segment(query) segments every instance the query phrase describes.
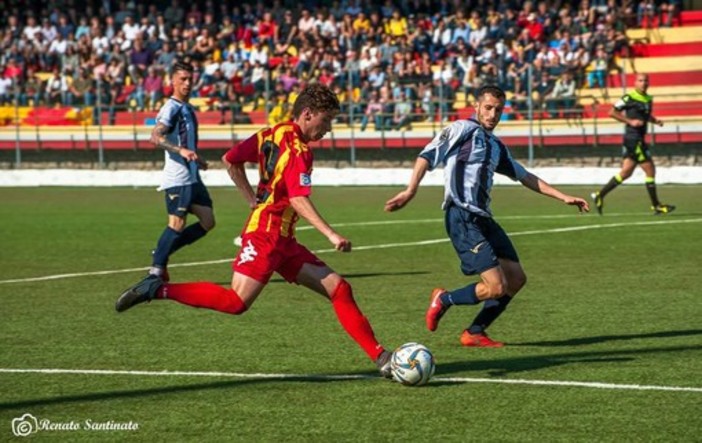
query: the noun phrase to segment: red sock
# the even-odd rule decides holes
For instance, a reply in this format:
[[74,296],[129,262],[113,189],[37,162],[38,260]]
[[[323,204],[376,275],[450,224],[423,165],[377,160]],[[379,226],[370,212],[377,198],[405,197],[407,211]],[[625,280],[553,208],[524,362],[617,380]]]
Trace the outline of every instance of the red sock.
[[332,295],[331,299],[337,318],[343,327],[353,340],[355,340],[371,359],[375,361],[384,349],[377,341],[371,326],[359,309],[354,300],[351,287],[343,278]]
[[206,308],[222,312],[236,315],[244,312],[248,309],[244,303],[234,290],[230,289],[226,289],[213,283],[205,282],[193,283],[164,284],[159,290],[157,294],[157,298],[165,298],[177,301],[190,306],[201,308]]

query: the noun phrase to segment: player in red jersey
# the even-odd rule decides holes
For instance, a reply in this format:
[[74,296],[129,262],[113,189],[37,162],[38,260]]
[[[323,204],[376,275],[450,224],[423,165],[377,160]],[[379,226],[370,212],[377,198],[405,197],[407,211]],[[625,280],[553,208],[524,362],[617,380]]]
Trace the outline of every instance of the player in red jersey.
[[[306,88],[297,99],[293,107],[293,120],[262,130],[228,151],[222,158],[232,179],[252,210],[242,232],[242,247],[234,261],[231,290],[212,283],[165,283],[157,276],[149,276],[123,293],[117,301],[116,310],[121,312],[137,304],[155,299],[171,299],[191,306],[211,309],[236,315],[244,313],[251,306],[268,282],[274,271],[290,282],[302,285],[326,297],[330,300],[339,321],[346,331],[376,364],[382,376],[390,377],[390,353],[379,344],[369,323],[356,304],[349,283],[295,239],[294,230],[298,218],[302,217],[327,238],[338,251],[351,252],[351,242],[333,229],[321,216],[310,199],[313,155],[308,142],[321,140],[331,128],[331,123],[339,110],[339,103],[335,94],[326,86],[315,84]],[[260,178],[257,191],[252,188],[246,176],[244,166],[246,162],[258,162]]]

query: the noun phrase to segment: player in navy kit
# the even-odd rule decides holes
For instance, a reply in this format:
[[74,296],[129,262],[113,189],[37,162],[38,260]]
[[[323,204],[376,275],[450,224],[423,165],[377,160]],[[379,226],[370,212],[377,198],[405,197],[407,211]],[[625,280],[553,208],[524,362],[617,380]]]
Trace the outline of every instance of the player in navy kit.
[[497,86],[484,86],[478,92],[476,106],[476,119],[458,120],[442,130],[423,150],[416,161],[408,187],[386,202],[385,211],[400,210],[413,198],[425,173],[439,166],[444,166],[445,191],[443,204],[446,230],[460,259],[462,272],[466,275],[480,275],[481,281],[452,291],[438,288],[432,292],[426,316],[426,325],[431,332],[437,329],[439,320],[452,305],[473,305],[485,301],[483,308],[460,337],[461,345],[472,347],[500,347],[505,345],[488,337],[485,330],[503,311],[526,282],[526,276],[515,249],[506,233],[493,218],[489,205],[494,173],[500,173],[520,182],[529,189],[578,207],[579,211],[589,211],[589,206],[584,199],[564,194],[529,172],[511,157],[509,150],[492,132],[499,122],[505,103],[505,93]]
[[[173,94],[161,108],[156,118],[156,124],[150,139],[155,146],[165,150],[165,164],[160,189],[165,191],[165,198],[168,215],[168,224],[161,235],[153,252],[152,265],[148,274],[156,275],[168,282],[167,266],[170,255],[179,249],[198,240],[207,234],[215,225],[212,202],[207,189],[200,178],[199,169],[207,169],[207,162],[197,153],[198,135],[198,123],[194,108],[189,103],[193,79],[193,67],[187,63],[179,62],[174,65],[172,73]],[[187,213],[193,213],[199,220],[186,227]]]

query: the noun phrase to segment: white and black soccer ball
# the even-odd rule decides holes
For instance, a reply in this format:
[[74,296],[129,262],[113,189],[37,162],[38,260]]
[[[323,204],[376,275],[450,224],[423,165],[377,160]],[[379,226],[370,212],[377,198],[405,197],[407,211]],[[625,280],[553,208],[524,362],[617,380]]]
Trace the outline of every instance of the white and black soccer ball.
[[430,350],[422,344],[411,342],[398,347],[393,353],[391,363],[391,368],[393,379],[402,384],[408,386],[420,386],[426,384],[434,374],[435,370],[435,363],[434,358]]

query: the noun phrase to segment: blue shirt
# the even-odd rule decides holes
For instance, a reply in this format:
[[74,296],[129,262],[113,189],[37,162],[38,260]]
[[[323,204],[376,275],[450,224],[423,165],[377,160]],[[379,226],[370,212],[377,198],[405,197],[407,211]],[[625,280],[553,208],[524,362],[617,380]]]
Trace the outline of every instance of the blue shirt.
[[507,147],[495,136],[480,125],[475,119],[455,121],[439,133],[418,155],[429,162],[429,171],[439,166],[444,166],[445,191],[443,207],[453,204],[484,217],[492,217],[489,205],[491,200],[490,195],[495,172],[505,175],[514,180],[520,180],[526,176],[527,172],[523,166],[513,159]]

